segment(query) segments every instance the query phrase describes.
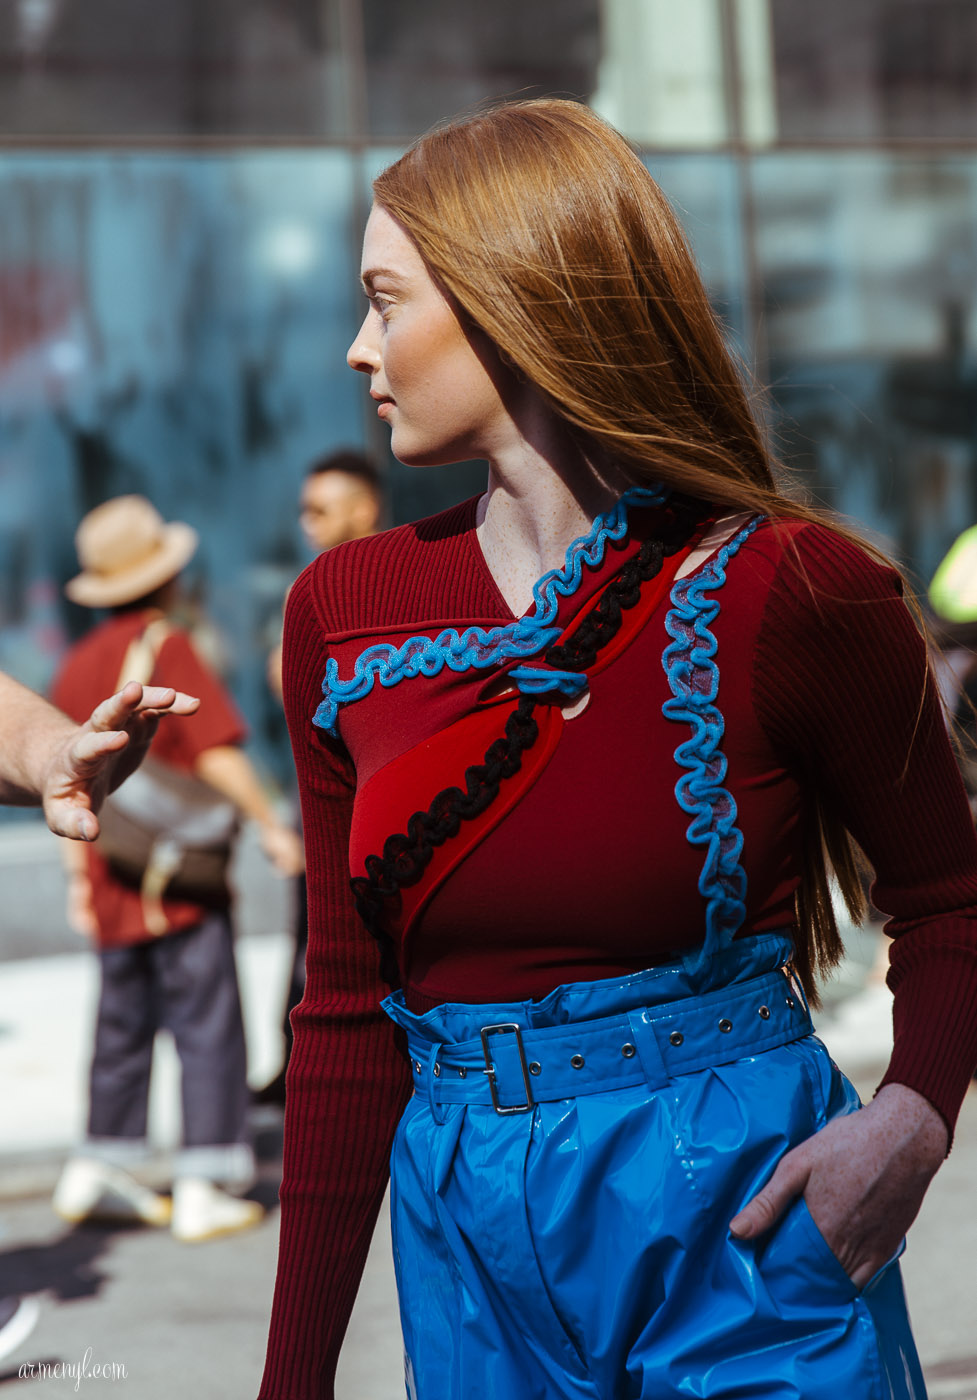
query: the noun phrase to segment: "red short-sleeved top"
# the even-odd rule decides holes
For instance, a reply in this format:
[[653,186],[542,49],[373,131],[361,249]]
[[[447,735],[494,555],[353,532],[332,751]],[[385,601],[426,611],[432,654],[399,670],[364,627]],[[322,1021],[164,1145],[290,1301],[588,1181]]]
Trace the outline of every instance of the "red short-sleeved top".
[[[162,721],[150,751],[154,757],[184,771],[193,771],[200,754],[211,748],[243,743],[247,732],[243,719],[223,685],[196,652],[187,633],[174,626],[160,648],[152,680],[199,697],[202,705],[194,716]],[[115,615],[97,626],[66,653],[52,689],[52,701],[79,724],[84,722],[98,703],[116,689],[120,670],[129,646],[159,613],[151,610]],[[93,902],[99,930],[99,946],[105,948],[137,943],[153,936],[147,929],[139,890],[117,878],[95,845],[88,848],[89,871],[93,888]],[[198,924],[207,911],[203,906],[187,900],[163,899],[163,910],[171,932]]]

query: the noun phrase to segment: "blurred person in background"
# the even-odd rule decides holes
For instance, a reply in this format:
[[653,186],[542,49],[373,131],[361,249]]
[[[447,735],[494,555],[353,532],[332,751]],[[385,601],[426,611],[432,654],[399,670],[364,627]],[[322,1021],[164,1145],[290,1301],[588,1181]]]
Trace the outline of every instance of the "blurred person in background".
[[372,536],[377,532],[383,508],[383,495],[378,471],[365,455],[355,450],[343,449],[314,462],[308,469],[301,488],[299,522],[308,547],[317,554],[350,540]]
[[[486,459],[487,492],[437,516],[326,552],[304,572],[289,594],[284,640],[285,705],[302,795],[310,913],[307,992],[293,1017],[278,1276],[261,1400],[320,1400],[333,1394],[335,1365],[390,1170],[394,1250],[410,1397],[784,1397],[908,1400],[925,1394],[897,1265],[905,1234],[947,1149],[977,1056],[977,843],[920,637],[889,562],[817,511],[782,494],[748,394],[672,210],[631,146],[585,105],[547,100],[503,105],[433,130],[376,179],[360,274],[369,308],[349,350],[402,462],[414,467]],[[813,1033],[807,1001],[842,950],[829,896],[832,865],[851,908],[861,901],[853,841],[875,867],[874,903],[889,914],[895,1045],[883,1083],[865,1108]]]
[[[372,536],[377,533],[383,512],[384,501],[381,479],[376,467],[366,455],[354,449],[342,449],[313,462],[308,468],[300,489],[299,504],[299,524],[306,546],[316,555],[349,541]],[[281,644],[269,653],[267,673],[269,687],[278,699],[282,699]]]
[[[308,548],[318,554],[350,540],[373,536],[377,531],[383,508],[383,494],[379,473],[368,457],[354,449],[343,449],[318,460],[309,467],[302,485],[299,501],[299,523]],[[286,1074],[293,1041],[291,1013],[301,1000],[305,984],[305,963],[308,927],[306,882],[304,872],[297,877],[294,895],[294,946],[282,1026],[284,1048],[282,1066],[269,1082],[254,1092],[255,1103],[284,1107]],[[267,671],[269,686],[278,700],[282,700],[281,643],[270,653]]]
[[[56,1211],[71,1223],[95,1217],[169,1223],[178,1240],[195,1241],[254,1225],[262,1216],[260,1206],[229,1193],[252,1185],[255,1164],[247,1130],[246,1050],[234,956],[227,869],[239,814],[260,824],[264,852],[282,874],[301,868],[301,849],[293,832],[280,822],[244,750],[245,727],[231,698],[174,619],[179,574],[197,549],[197,532],[181,522],[165,523],[148,500],[125,495],[104,503],[84,517],[75,536],[82,572],[65,587],[68,598],[85,607],[107,609],[110,615],[67,652],[56,679],[52,698],[75,719],[87,713],[108,676],[150,682],[158,674],[201,698],[201,712],[186,723],[159,730],[144,766],[103,810],[101,839],[87,847],[65,846],[69,924],[94,942],[100,961],[101,983],[91,1075],[88,1137],[65,1167],[52,1199]],[[159,1028],[172,1032],[182,1071],[183,1145],[176,1158],[172,1204],[131,1175],[147,1160],[147,1109],[154,1040]]]
[[[161,715],[192,715],[200,700],[167,687],[125,686],[121,692],[95,706],[88,720],[80,727],[41,698],[0,671],[0,802],[9,806],[42,806],[47,824],[56,835],[80,841],[94,841],[100,829],[97,814],[107,794],[133,772],[146,753]],[[33,1296],[0,1295],[0,1360],[13,1352],[31,1334],[40,1310]]]

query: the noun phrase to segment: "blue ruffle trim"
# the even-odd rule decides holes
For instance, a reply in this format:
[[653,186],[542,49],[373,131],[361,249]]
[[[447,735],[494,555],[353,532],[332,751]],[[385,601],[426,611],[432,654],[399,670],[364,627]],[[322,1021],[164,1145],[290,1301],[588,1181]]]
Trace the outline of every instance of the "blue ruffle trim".
[[724,731],[724,718],[716,703],[719,686],[719,668],[714,659],[718,644],[710,628],[720,610],[719,600],[705,596],[726,583],[726,565],[757,527],[763,517],[753,517],[699,572],[674,584],[664,627],[674,640],[664,650],[662,662],[673,697],[663,703],[663,715],[669,720],[691,725],[692,735],[675,749],[675,761],[685,770],[674,788],[679,805],[692,819],[685,834],[691,844],[707,848],[697,888],[706,900],[706,937],[700,956],[705,959],[730,942],[745,918],[746,875],[740,861],[744,837],[736,826],[737,810],[734,798],[724,787],[728,763],[720,746]]
[[[569,545],[563,568],[546,572],[533,587],[534,611],[508,625],[486,629],[470,627],[460,634],[454,629],[444,629],[433,639],[423,635],[411,637],[399,647],[384,642],[367,647],[356,660],[352,677],[341,681],[336,660],[329,659],[322,687],[324,696],[312,723],[334,735],[340,706],[351,704],[370,694],[377,680],[386,689],[419,675],[436,676],[446,667],[457,672],[487,668],[511,660],[534,656],[557,640],[561,629],[554,625],[561,597],[570,597],[580,586],[584,565],[595,569],[603,562],[607,541],[619,541],[627,532],[627,509],[632,506],[647,507],[663,504],[669,493],[663,486],[630,488],[607,514],[597,516],[589,533]],[[521,667],[512,672],[519,690],[530,695],[558,690],[575,696],[586,686],[586,676]]]
[[522,666],[512,669],[509,673],[510,679],[514,680],[520,692],[529,695],[558,694],[567,698],[576,698],[586,689],[588,682],[586,673],[544,669],[537,667]]

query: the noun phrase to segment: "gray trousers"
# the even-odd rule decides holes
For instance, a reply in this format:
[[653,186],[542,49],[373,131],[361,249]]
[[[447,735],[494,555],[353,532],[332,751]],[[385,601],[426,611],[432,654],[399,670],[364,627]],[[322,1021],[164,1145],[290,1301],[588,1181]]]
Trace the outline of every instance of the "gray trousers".
[[248,1176],[250,1155],[246,1122],[249,1099],[246,1075],[246,1049],[229,914],[224,910],[209,915],[196,927],[135,945],[100,951],[101,988],[90,1082],[89,1143],[103,1155],[121,1162],[144,1146],[154,1039],[158,1029],[171,1032],[180,1062],[184,1149],[177,1171],[227,1180]]

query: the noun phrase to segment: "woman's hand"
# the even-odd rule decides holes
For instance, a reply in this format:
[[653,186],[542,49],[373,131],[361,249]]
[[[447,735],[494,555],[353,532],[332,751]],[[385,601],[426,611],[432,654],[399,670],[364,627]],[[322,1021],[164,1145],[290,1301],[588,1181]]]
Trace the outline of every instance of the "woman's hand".
[[782,1158],[769,1182],[730,1223],[731,1233],[742,1240],[757,1237],[772,1227],[793,1199],[802,1194],[814,1221],[853,1283],[861,1289],[892,1256],[919,1210],[928,1185],[947,1153],[948,1133],[943,1118],[924,1097],[902,1084],[886,1085],[865,1109],[833,1121]]
[[120,784],[138,765],[149,746],[162,714],[185,716],[195,712],[200,701],[170,688],[142,686],[132,681],[117,694],[101,703],[82,727],[68,731],[64,740],[53,747],[40,789],[45,817],[51,830],[63,837],[93,841],[100,830],[96,814],[105,796]]

